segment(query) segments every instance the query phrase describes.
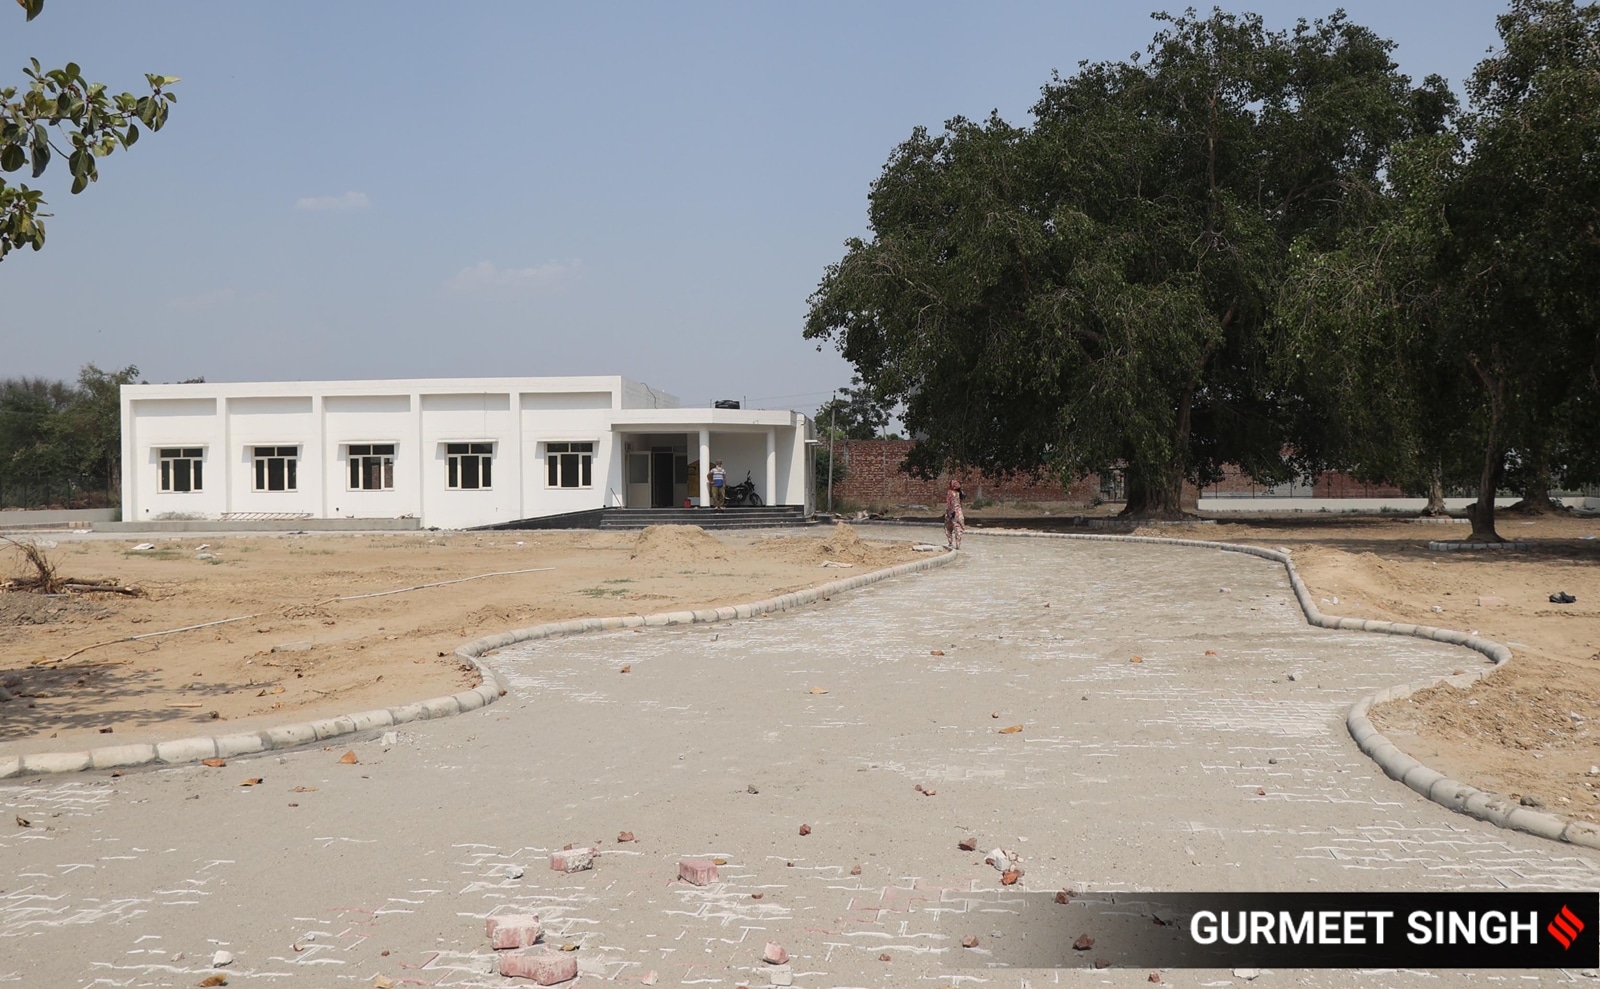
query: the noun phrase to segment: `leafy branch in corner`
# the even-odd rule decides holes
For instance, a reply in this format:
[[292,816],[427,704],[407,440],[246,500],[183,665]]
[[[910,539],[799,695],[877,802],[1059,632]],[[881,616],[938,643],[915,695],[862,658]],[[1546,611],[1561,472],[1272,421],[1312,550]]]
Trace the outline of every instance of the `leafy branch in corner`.
[[[55,156],[66,158],[72,176],[71,193],[78,194],[99,178],[98,160],[121,148],[130,148],[140,138],[140,124],[152,132],[160,130],[176,97],[166,89],[180,80],[176,77],[147,73],[148,95],[110,94],[104,84],[86,80],[75,62],[58,69],[44,69],[36,58],[23,71],[28,80],[26,86],[0,88],[0,170],[10,174],[28,166],[32,178],[39,179]],[[0,178],[0,260],[12,249],[27,246],[40,250],[45,241],[43,193],[24,184],[13,185]],[[41,12],[44,0],[17,0],[30,22]]]

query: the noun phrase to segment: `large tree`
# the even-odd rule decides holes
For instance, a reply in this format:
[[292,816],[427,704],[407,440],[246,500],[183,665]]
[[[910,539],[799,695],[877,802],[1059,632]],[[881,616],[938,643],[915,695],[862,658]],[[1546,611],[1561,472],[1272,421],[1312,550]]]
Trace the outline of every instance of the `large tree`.
[[[71,176],[71,193],[78,194],[98,179],[98,160],[121,148],[129,148],[140,138],[139,122],[152,131],[162,129],[175,96],[165,88],[179,81],[176,77],[146,74],[149,94],[109,94],[104,84],[86,80],[76,62],[46,71],[36,58],[23,71],[28,80],[24,87],[0,87],[0,169],[9,174],[28,166],[32,179],[40,178],[54,157],[66,158]],[[12,185],[0,177],[0,260],[14,248],[41,249],[45,240],[43,192],[23,184]],[[30,22],[41,12],[44,0],[17,0]]]
[[1455,347],[1480,384],[1485,425],[1477,504],[1473,509],[1474,538],[1495,539],[1494,496],[1509,465],[1535,477],[1588,481],[1577,469],[1600,443],[1594,418],[1570,430],[1566,417],[1593,404],[1600,316],[1600,4],[1577,5],[1571,0],[1514,0],[1496,24],[1503,44],[1477,67],[1467,86],[1473,108],[1463,126],[1470,145],[1446,208],[1451,230],[1443,256],[1472,311],[1453,326]]
[[1379,178],[1396,141],[1439,129],[1451,102],[1440,79],[1414,88],[1388,57],[1392,45],[1340,15],[1271,32],[1257,15],[1216,14],[1157,17],[1164,25],[1142,58],[1088,65],[1046,86],[1030,127],[954,118],[937,137],[919,129],[895,151],[870,193],[871,240],[850,240],[845,258],[829,268],[812,300],[805,335],[834,340],[874,393],[905,408],[904,423],[921,439],[910,466],[925,472],[956,464],[1001,474],[1050,467],[1069,475],[1124,469],[1130,514],[1174,514],[1184,480],[1206,484],[1229,462],[1265,481],[1280,480],[1293,468],[1283,452],[1292,439],[1265,365],[1272,304],[1291,242],[1333,245],[1342,229],[1360,224],[1379,199]]
[[1536,506],[1554,482],[1591,482],[1600,471],[1596,418],[1596,339],[1600,324],[1600,7],[1563,0],[1516,0],[1497,22],[1503,46],[1478,66],[1467,86],[1471,104],[1456,133],[1410,142],[1392,159],[1386,205],[1367,227],[1347,230],[1333,249],[1298,248],[1280,307],[1289,391],[1303,400],[1310,428],[1301,431],[1337,465],[1397,481],[1422,471],[1478,491],[1471,513],[1474,541],[1497,541],[1494,496],[1506,483],[1515,483]]
[[1478,384],[1455,350],[1449,323],[1465,316],[1458,284],[1440,263],[1440,251],[1450,231],[1445,219],[1446,200],[1459,167],[1463,143],[1453,132],[1414,139],[1398,148],[1386,169],[1386,196],[1364,225],[1346,228],[1332,248],[1297,242],[1276,305],[1273,370],[1296,443],[1293,456],[1306,472],[1335,469],[1372,483],[1393,483],[1428,496],[1427,514],[1443,514],[1443,487],[1471,483],[1478,475],[1471,454],[1477,438],[1473,420]]

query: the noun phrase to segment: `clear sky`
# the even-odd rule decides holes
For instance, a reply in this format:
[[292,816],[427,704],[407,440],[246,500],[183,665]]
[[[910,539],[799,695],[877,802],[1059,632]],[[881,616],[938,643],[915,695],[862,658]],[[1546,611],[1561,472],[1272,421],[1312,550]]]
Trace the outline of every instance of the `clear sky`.
[[[44,252],[13,252],[0,265],[0,376],[74,377],[81,364],[138,365],[149,381],[520,375],[625,374],[702,405],[721,397],[810,412],[851,374],[843,359],[800,338],[807,298],[847,237],[864,233],[867,187],[912,127],[996,110],[1021,123],[1054,68],[1068,75],[1080,60],[1122,59],[1149,42],[1153,2],[865,3],[202,2],[51,0],[31,25],[11,3],[0,4],[0,85],[20,84],[28,56],[55,67],[72,60],[117,91],[138,89],[146,71],[183,77],[169,126],[102,164],[100,183],[73,198],[62,161],[40,180],[54,211]],[[1346,0],[1348,15],[1398,43],[1395,59],[1415,79],[1437,71],[1457,86],[1496,39],[1492,23],[1505,4],[1480,0]],[[1276,28],[1335,9],[1279,0],[1251,4]]]

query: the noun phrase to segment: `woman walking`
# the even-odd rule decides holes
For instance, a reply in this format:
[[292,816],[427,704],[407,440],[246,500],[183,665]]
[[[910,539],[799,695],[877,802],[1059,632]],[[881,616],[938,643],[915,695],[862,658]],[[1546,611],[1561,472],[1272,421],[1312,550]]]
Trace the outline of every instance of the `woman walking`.
[[963,493],[960,482],[952,477],[949,483],[946,496],[945,515],[945,525],[947,537],[946,549],[959,549],[964,531]]

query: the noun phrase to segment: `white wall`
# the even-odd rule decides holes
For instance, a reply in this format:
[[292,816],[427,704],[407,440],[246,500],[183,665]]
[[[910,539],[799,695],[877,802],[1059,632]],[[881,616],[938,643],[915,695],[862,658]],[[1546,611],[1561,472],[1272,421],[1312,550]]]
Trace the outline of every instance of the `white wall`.
[[773,502],[766,480],[766,433],[739,433],[714,430],[711,435],[711,455],[713,460],[722,459],[727,475],[727,482],[730,487],[745,482],[747,472],[756,485],[756,491],[766,505]]
[[[768,504],[804,504],[804,417],[753,410],[677,409],[674,397],[620,377],[137,385],[123,387],[124,520],[136,522],[173,514],[215,518],[228,513],[301,513],[323,518],[422,518],[423,525],[456,528],[618,505],[625,494],[622,437],[686,447],[690,459],[697,459],[699,430],[711,429],[713,456],[723,458],[733,484],[749,473]],[[484,489],[449,490],[446,444],[489,443],[494,447],[492,484]],[[391,490],[351,489],[348,474],[348,447],[353,444],[393,444],[394,482]],[[553,442],[593,442],[591,486],[571,488],[547,486],[546,447]],[[200,447],[203,451],[203,489],[191,493],[159,492],[158,450],[163,447]],[[299,450],[296,491],[253,491],[253,447],[292,446]],[[767,483],[768,430],[775,431],[775,485]],[[638,410],[624,412],[624,402],[637,402]]]
[[[370,394],[366,395],[327,395],[323,400],[322,435],[329,466],[324,491],[327,517],[392,518],[403,516],[422,516],[420,464],[421,446],[419,401],[411,394]],[[349,445],[394,444],[395,448],[393,490],[353,490],[349,484]]]
[[[124,422],[137,422],[124,457],[124,493],[125,521],[150,520],[172,515],[215,515],[226,511],[224,468],[228,446],[224,418],[217,414],[219,400],[214,397],[155,399],[135,403],[132,421],[125,410]],[[159,487],[159,449],[163,447],[202,447],[202,490],[191,492],[160,492]]]
[[[610,409],[581,408],[563,410],[549,407],[548,396],[523,395],[520,407],[521,435],[521,455],[527,467],[524,476],[521,514],[514,517],[532,517],[606,507],[609,490],[622,491],[622,475],[613,447]],[[553,442],[591,442],[595,444],[592,465],[592,485],[587,488],[565,488],[548,486],[547,445]]]
[[[323,453],[320,431],[312,396],[286,396],[282,397],[241,397],[226,399],[228,450],[218,452],[218,464],[227,468],[227,491],[228,511],[241,512],[321,514],[326,459]],[[253,447],[258,446],[298,446],[300,455],[297,470],[297,491],[254,491]]]

